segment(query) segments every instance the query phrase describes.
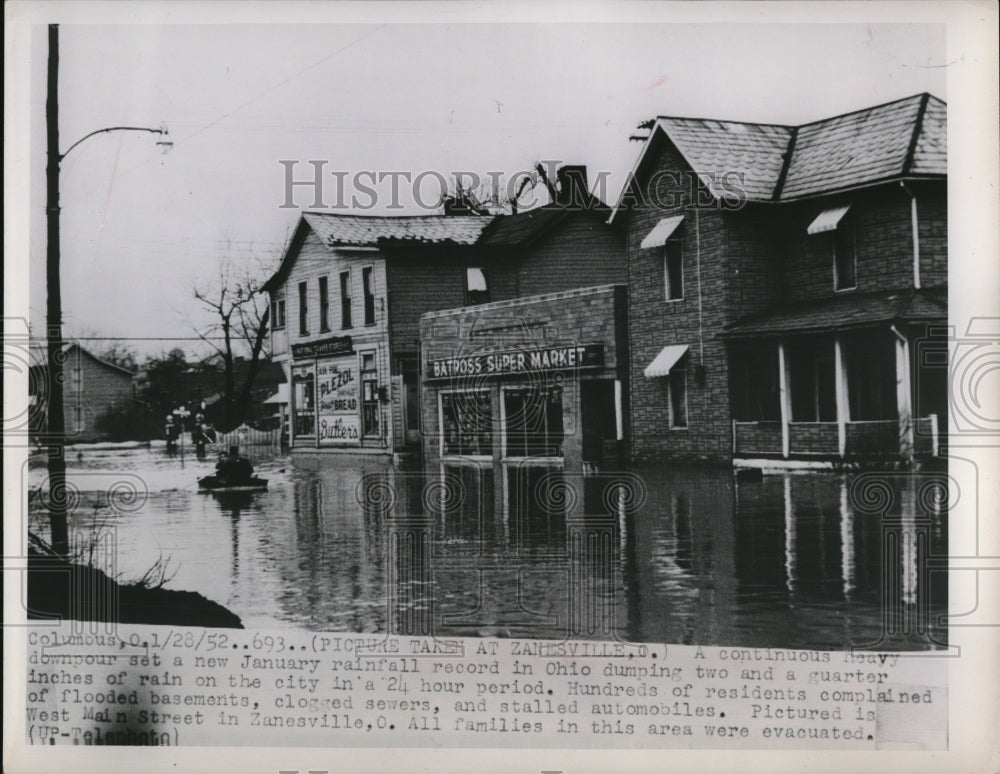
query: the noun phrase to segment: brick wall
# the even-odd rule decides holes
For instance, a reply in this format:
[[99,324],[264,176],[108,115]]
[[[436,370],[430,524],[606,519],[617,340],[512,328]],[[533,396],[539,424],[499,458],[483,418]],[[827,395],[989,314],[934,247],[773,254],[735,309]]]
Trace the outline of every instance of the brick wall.
[[[799,224],[786,232],[784,248],[785,257],[784,288],[788,302],[825,298],[836,295],[833,279],[833,232],[807,236],[806,229],[813,218],[828,207],[851,203],[851,208],[841,224],[854,230],[857,261],[857,293],[913,287],[913,247],[910,197],[896,182],[873,190],[795,205],[792,209]],[[918,213],[921,237],[921,286],[946,285],[947,269],[947,215],[942,187],[926,186],[918,190]]]
[[791,454],[837,455],[839,450],[838,427],[836,423],[789,423],[789,449]]
[[470,249],[441,247],[424,250],[402,250],[391,254],[388,267],[390,328],[394,356],[417,355],[420,332],[420,317],[427,312],[466,306],[466,269],[470,266],[487,266],[490,300],[510,299],[518,295],[515,267],[508,262],[493,261]]
[[921,287],[939,287],[947,285],[948,262],[947,257],[948,247],[947,200],[945,183],[910,183],[909,186],[916,196],[918,203],[918,219],[921,272]]
[[[672,145],[663,143],[648,172],[652,176],[662,173],[655,201],[673,206],[661,207],[641,203],[625,214],[629,295],[630,392],[631,448],[633,457],[721,461],[731,459],[732,440],[726,348],[716,335],[726,324],[725,284],[727,279],[725,222],[733,216],[714,209],[685,209],[690,199],[685,163]],[[670,429],[667,378],[645,378],[643,371],[665,345],[686,344],[689,348],[686,358],[688,428]],[[674,215],[685,215],[681,229],[684,300],[666,301],[663,248],[642,249],[639,244],[662,218]],[[704,363],[705,379],[703,386],[695,382],[694,365]],[[699,312],[699,275],[702,305]]]
[[576,288],[626,282],[625,248],[623,235],[605,223],[606,213],[580,211],[567,214],[555,228],[536,243],[529,245],[521,256],[518,271],[519,296],[527,296],[564,291]]

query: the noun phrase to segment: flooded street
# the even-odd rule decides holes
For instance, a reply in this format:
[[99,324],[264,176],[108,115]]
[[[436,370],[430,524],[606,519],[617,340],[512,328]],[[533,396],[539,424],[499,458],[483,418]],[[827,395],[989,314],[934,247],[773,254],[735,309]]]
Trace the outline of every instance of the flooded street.
[[[77,460],[70,454],[71,527],[82,553],[113,545],[114,566],[104,568],[123,581],[137,580],[159,560],[166,562],[167,587],[200,592],[241,616],[245,627],[440,635],[484,635],[828,649],[849,647],[926,649],[944,646],[947,629],[936,619],[947,611],[947,518],[932,490],[944,474],[777,474],[739,481],[730,470],[663,467],[571,477],[554,468],[450,465],[430,476],[355,463],[269,458],[250,448],[257,472],[271,483],[265,494],[217,496],[196,493],[195,480],[213,471],[213,460],[169,458],[163,448],[85,451]],[[30,511],[31,528],[48,537],[44,514],[36,500]],[[45,468],[33,464],[28,475],[33,488],[44,482]]]

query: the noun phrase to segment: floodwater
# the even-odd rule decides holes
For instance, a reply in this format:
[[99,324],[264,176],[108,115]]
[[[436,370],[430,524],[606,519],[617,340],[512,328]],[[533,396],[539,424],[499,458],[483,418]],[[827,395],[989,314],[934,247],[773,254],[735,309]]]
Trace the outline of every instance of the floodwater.
[[[259,474],[271,481],[267,493],[235,497],[197,494],[195,480],[213,470],[212,460],[179,459],[157,449],[88,450],[70,455],[71,528],[78,550],[121,581],[136,580],[156,565],[169,588],[197,591],[237,613],[246,627],[455,636],[483,635],[827,649],[932,649],[946,646],[947,476],[933,473],[771,474],[756,480],[737,479],[732,470],[662,467],[571,476],[553,467],[449,465],[424,475],[342,460],[311,464],[248,449]],[[33,529],[49,536],[39,498],[28,515]],[[33,465],[28,480],[35,488],[44,482],[45,468]]]

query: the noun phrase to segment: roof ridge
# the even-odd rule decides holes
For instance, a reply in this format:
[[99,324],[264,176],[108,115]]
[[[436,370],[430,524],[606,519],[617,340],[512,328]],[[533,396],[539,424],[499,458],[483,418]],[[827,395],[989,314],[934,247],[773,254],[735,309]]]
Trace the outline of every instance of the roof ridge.
[[687,116],[678,116],[658,115],[655,121],[666,120],[705,121],[713,121],[720,123],[740,124],[750,126],[767,127],[787,129],[791,130],[797,128],[795,125],[788,124],[770,123],[718,118],[711,118]]
[[930,95],[928,93],[924,93],[921,99],[907,151],[903,164],[902,171],[903,176],[911,172],[914,157],[919,138],[923,128],[923,124]]
[[798,128],[802,128],[832,121],[854,115],[871,111],[904,102],[917,99],[923,99],[932,95],[928,92],[920,92],[912,95],[871,106],[857,109],[825,118],[804,123],[799,125]]
[[793,127],[785,153],[783,155],[783,160],[782,167],[775,185],[774,193],[772,198],[776,201],[780,199],[781,192],[784,186],[792,161],[799,131],[799,127]]

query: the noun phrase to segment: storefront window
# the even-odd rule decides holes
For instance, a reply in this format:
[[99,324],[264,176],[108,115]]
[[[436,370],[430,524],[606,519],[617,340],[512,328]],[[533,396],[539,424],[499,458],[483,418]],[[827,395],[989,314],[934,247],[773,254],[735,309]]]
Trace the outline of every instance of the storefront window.
[[454,393],[444,393],[440,395],[442,418],[442,454],[447,455],[478,456],[492,456],[493,437],[492,418],[492,402],[490,392],[486,390],[477,390]]
[[505,457],[561,457],[564,436],[563,415],[563,395],[561,386],[550,387],[508,388],[503,389],[505,448]]
[[361,354],[362,419],[362,432],[364,437],[379,437],[380,415],[378,385],[378,377],[375,354],[372,352]]
[[293,392],[294,432],[295,437],[315,437],[315,373],[312,365],[295,367],[292,371]]

